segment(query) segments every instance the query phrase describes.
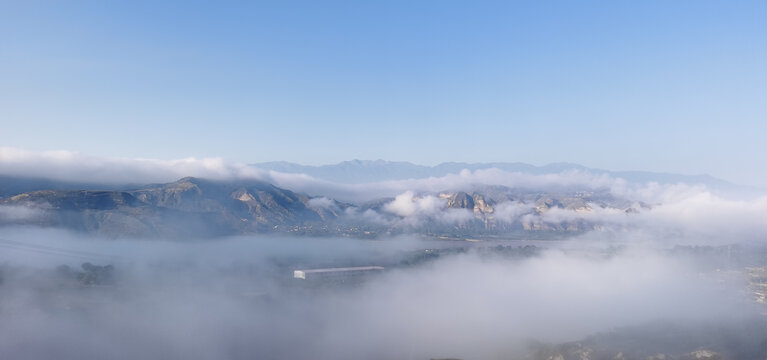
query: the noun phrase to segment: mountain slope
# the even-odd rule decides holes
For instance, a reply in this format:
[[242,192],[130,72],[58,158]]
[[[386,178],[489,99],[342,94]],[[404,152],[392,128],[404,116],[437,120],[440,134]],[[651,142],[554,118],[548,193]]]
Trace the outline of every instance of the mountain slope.
[[230,235],[270,230],[277,226],[293,226],[320,223],[336,218],[346,205],[334,202],[325,206],[313,206],[311,197],[258,181],[236,182],[219,182],[193,178],[185,178],[172,183],[149,186],[129,191],[45,190],[20,194],[0,200],[0,205],[13,208],[32,209],[36,211],[25,218],[16,218],[6,222],[46,226],[56,226],[108,235],[131,236],[164,236],[168,237]]

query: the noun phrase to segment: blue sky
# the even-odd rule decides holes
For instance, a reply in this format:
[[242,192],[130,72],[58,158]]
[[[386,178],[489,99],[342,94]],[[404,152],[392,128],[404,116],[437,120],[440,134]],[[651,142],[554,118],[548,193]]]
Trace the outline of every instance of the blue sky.
[[518,161],[536,164],[564,161],[615,170],[642,170],[710,174],[747,185],[767,185],[767,54],[767,1],[731,1],[477,2],[433,1],[281,2],[4,1],[0,3],[0,123],[4,137],[0,145],[35,150],[65,149],[101,156],[160,158],[219,156],[241,162],[285,160],[308,164],[331,163],[354,158],[402,160],[431,165],[445,161]]

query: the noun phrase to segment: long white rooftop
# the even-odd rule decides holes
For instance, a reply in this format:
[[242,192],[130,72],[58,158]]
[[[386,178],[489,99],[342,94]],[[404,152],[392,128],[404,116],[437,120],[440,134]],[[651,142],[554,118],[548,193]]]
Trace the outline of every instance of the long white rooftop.
[[328,268],[314,269],[298,270],[295,271],[300,271],[306,273],[317,273],[334,272],[355,271],[378,270],[384,270],[384,267],[378,266],[364,266],[360,267],[350,267]]

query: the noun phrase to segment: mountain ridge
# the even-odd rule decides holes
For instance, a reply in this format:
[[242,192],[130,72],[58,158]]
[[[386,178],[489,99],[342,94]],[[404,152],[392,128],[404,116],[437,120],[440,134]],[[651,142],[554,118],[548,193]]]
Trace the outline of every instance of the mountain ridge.
[[606,190],[566,192],[543,192],[497,186],[481,188],[470,192],[448,190],[439,192],[406,193],[396,198],[382,198],[358,205],[342,202],[322,196],[311,196],[278,187],[270,183],[258,180],[214,180],[186,177],[170,183],[147,185],[133,190],[41,190],[14,195],[0,200],[0,225],[25,225],[68,228],[85,232],[118,237],[210,237],[273,232],[287,232],[297,234],[332,235],[374,237],[378,235],[410,232],[427,235],[452,236],[474,236],[508,234],[515,232],[576,232],[597,229],[601,224],[576,217],[568,217],[552,220],[545,218],[548,211],[590,212],[592,208],[610,208],[628,215],[637,212],[639,204],[612,196]]
[[39,190],[15,195],[0,200],[0,205],[17,209],[24,209],[29,216],[22,218],[0,219],[0,224],[13,225],[29,225],[49,227],[63,227],[106,235],[123,236],[166,236],[171,237],[194,236],[220,236],[263,232],[280,225],[319,224],[335,218],[346,205],[336,202],[327,207],[318,207],[311,204],[312,197],[275,186],[259,180],[235,181],[220,181],[186,177],[174,182],[150,185],[132,190]]

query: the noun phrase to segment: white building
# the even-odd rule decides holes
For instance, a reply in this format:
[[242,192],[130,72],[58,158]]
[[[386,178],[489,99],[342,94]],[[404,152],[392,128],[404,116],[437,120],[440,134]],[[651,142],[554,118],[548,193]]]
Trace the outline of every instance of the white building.
[[352,276],[356,275],[376,272],[384,270],[384,267],[378,266],[365,266],[361,267],[353,267],[331,268],[314,269],[294,270],[294,278],[306,280],[313,278],[324,278],[342,276]]

